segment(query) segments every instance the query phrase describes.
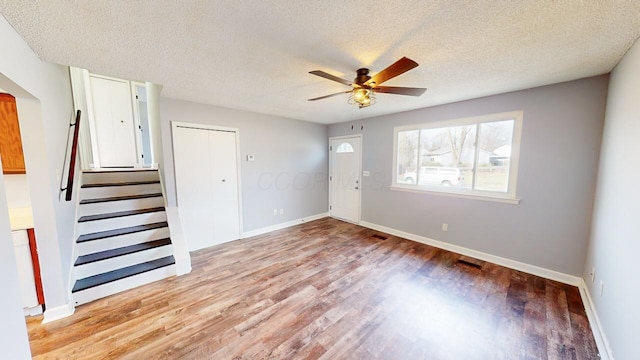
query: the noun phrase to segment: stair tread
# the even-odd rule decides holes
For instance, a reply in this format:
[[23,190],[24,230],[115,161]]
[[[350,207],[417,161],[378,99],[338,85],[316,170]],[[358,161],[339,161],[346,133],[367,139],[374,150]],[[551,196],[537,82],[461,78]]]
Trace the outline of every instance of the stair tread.
[[173,256],[166,257],[134,265],[100,274],[77,280],[72,290],[73,293],[112,282],[126,278],[171,265],[175,264],[175,260]]
[[78,243],[111,237],[139,232],[149,230],[161,228],[168,227],[168,223],[166,222],[161,222],[141,225],[104,231],[86,234],[80,235],[76,242]]
[[130,254],[171,244],[170,238],[156,240],[113,249],[90,254],[79,256],[74,265],[75,266],[83,265],[116,257]]
[[156,172],[159,170],[155,169],[142,169],[129,168],[125,169],[109,169],[97,170],[83,171],[83,174],[92,174],[109,173],[130,172],[130,173],[143,172]]
[[81,205],[85,204],[89,204],[105,202],[116,201],[129,200],[149,198],[156,197],[162,197],[162,193],[154,193],[150,194],[141,194],[124,196],[112,197],[103,198],[89,199],[85,199],[80,201]]
[[84,222],[100,220],[115,218],[148,213],[165,211],[165,207],[155,207],[153,208],[140,209],[136,210],[124,211],[108,213],[92,215],[82,216],[78,221],[79,223]]
[[145,185],[158,184],[161,182],[158,180],[151,180],[147,181],[141,181],[119,182],[100,183],[88,184],[84,184],[80,187],[85,188],[110,187],[122,186]]

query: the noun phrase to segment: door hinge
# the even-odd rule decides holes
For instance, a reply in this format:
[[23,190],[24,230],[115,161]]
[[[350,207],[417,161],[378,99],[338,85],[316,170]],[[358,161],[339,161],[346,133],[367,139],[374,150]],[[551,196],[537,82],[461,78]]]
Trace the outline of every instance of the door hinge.
[[332,176],[330,176],[330,181],[332,181]]
[[330,146],[330,151],[332,151],[332,146]]
[[138,125],[139,130],[142,131],[141,125]]
[[329,209],[332,210],[332,206],[330,204]]
[[139,97],[140,96],[136,95],[136,99],[139,99]]
[[144,158],[144,154],[141,154],[141,158]]

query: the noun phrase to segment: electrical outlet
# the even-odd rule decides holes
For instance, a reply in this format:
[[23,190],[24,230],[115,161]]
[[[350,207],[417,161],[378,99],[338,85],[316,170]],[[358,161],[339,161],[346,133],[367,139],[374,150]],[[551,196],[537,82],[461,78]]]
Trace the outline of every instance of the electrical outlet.
[[604,286],[604,285],[603,281],[600,281],[600,296],[603,296]]
[[442,231],[447,232],[448,230],[448,224],[444,223],[442,225]]
[[276,209],[273,210],[273,215],[278,215],[278,210]]
[[280,215],[283,215],[284,213],[284,209],[281,208],[279,212]]
[[593,267],[591,272],[590,275],[592,283],[595,282],[595,267]]

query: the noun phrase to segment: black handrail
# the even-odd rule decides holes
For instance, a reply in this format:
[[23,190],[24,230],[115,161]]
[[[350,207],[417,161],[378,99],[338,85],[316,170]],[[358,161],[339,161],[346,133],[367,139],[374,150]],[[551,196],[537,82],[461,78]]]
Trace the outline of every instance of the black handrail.
[[79,127],[81,115],[81,110],[77,110],[76,118],[75,123],[69,126],[75,126],[70,159],[68,175],[67,184],[66,188],[61,190],[66,190],[65,200],[70,202],[72,198],[73,184],[75,173],[75,169],[77,150],[78,141],[79,133]]

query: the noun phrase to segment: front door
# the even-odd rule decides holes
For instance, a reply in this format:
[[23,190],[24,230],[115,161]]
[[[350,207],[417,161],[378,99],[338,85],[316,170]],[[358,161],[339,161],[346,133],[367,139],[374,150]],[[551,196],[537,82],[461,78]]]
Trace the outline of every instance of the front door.
[[356,223],[360,221],[361,161],[361,137],[330,138],[330,202],[330,216]]

